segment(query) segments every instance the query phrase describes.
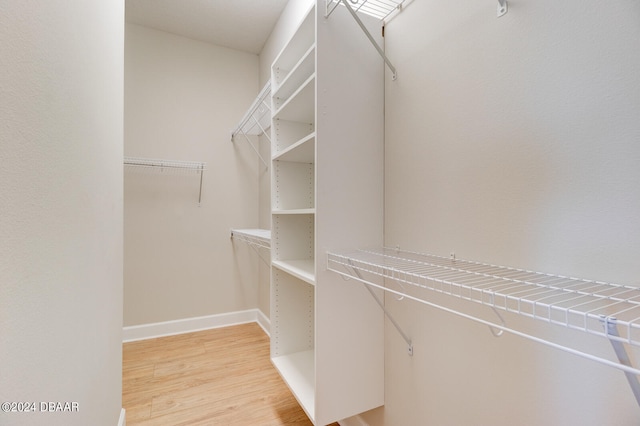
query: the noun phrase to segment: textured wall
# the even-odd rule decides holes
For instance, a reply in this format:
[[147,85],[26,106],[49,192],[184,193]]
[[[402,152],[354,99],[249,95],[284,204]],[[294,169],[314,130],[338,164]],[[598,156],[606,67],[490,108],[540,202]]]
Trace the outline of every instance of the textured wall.
[[[635,2],[509,0],[509,14],[496,19],[496,2],[467,0],[458,2],[411,2],[386,28],[386,51],[398,70],[398,81],[386,81],[386,245],[446,256],[453,251],[461,258],[638,286],[640,243],[640,167],[640,78],[640,6]],[[386,301],[414,341],[415,356],[408,358],[401,340],[392,328],[387,333],[387,394],[385,411],[372,414],[372,424],[448,424],[501,425],[525,424],[636,425],[640,412],[622,372],[511,336],[494,339],[487,328],[410,302]],[[590,338],[581,333],[507,317],[508,324],[615,360],[607,340]],[[430,296],[455,308],[491,317],[492,312]]]
[[124,1],[25,2],[8,0],[1,3],[0,10],[0,158],[0,261],[0,401],[35,402],[38,411],[40,402],[76,402],[79,411],[67,413],[0,413],[0,425],[116,425],[121,411],[122,258],[123,49],[124,43]]
[[258,56],[134,25],[127,25],[125,53],[125,153],[129,156],[207,162],[203,180],[202,204],[198,206],[199,177],[140,173],[125,169],[124,326],[153,323],[256,308],[258,299],[257,276],[258,260],[246,244],[233,244],[230,239],[230,228],[253,228],[258,226],[258,157],[243,138],[231,144],[230,135],[258,93]]

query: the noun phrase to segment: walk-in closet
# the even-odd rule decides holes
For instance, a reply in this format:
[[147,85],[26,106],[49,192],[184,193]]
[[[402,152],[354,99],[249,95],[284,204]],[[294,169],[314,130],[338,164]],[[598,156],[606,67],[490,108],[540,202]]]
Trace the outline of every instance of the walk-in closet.
[[637,425],[640,421],[640,63],[640,3],[628,0],[457,0],[130,0],[60,4],[10,1],[0,5],[1,108],[0,185],[0,425],[285,424],[347,426],[463,425]]

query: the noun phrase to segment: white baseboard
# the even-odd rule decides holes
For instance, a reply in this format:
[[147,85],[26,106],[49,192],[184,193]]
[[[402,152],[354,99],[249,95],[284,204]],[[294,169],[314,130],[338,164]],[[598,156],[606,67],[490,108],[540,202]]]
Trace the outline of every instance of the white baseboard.
[[257,317],[256,321],[262,328],[269,337],[270,335],[270,320],[261,310],[257,310]]
[[269,335],[270,321],[259,309],[252,309],[250,310],[240,311],[199,317],[176,320],[163,322],[123,327],[123,342],[129,342],[198,331],[252,322],[257,322]]
[[118,424],[117,426],[126,426],[126,413],[124,408],[122,408],[121,411],[119,419]]
[[345,419],[341,420],[337,423],[341,426],[370,426],[358,415]]

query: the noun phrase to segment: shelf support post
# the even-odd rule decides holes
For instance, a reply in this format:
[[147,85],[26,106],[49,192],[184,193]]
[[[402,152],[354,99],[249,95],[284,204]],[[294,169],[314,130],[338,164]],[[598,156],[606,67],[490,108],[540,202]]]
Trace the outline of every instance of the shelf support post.
[[369,40],[378,52],[383,59],[386,64],[392,72],[392,79],[395,80],[397,79],[397,74],[396,69],[387,57],[385,53],[372,36],[364,24],[358,16],[351,6],[348,1],[344,0],[339,0],[338,3],[341,1],[365,34]]
[[[620,363],[629,367],[632,367],[630,358],[622,342],[619,340],[620,336],[616,322],[616,318],[612,317],[603,317],[602,320],[604,323],[606,334]],[[636,375],[628,371],[624,371],[624,373],[630,386],[639,406],[640,404],[640,384]]]

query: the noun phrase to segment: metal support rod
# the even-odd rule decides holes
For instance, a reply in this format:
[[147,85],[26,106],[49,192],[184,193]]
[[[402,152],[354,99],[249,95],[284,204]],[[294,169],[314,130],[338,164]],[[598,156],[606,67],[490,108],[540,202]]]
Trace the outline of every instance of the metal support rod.
[[[609,340],[620,363],[627,366],[632,367],[632,364],[628,354],[622,342],[616,339],[610,339]],[[635,397],[639,406],[640,404],[640,384],[637,376],[627,371],[623,371]],[[607,334],[616,338],[620,337],[616,323],[616,318],[607,317],[602,320],[604,321]]]
[[241,132],[242,134],[248,142],[249,144],[256,153],[259,158],[265,166],[266,167],[268,168],[268,165],[254,145],[247,135],[243,132]]
[[395,80],[397,79],[397,74],[396,69],[391,63],[382,49],[375,40],[370,33],[364,24],[360,19],[357,14],[349,4],[349,2],[345,0],[338,0],[343,3],[346,8],[363,31],[367,37],[381,56],[389,68],[392,72],[392,79]]
[[385,315],[390,321],[407,344],[408,348],[408,353],[411,357],[413,354],[413,348],[411,339],[405,334],[399,325],[391,315],[386,308],[384,304],[380,299],[370,287],[362,278],[358,270],[353,268],[352,267],[353,272],[357,275],[360,280],[383,311]]
[[200,170],[200,180],[199,197],[198,204],[200,207],[201,201],[202,189],[203,177],[204,167],[201,163]]
[[335,4],[331,10],[329,10],[329,4],[333,4],[333,1],[329,2],[327,2],[326,7],[325,18],[328,18],[339,5],[340,4],[340,0],[336,0]]
[[264,128],[261,125],[258,119],[253,116],[252,115],[253,120],[257,123],[256,124],[260,129],[263,135],[271,142],[271,140]]

